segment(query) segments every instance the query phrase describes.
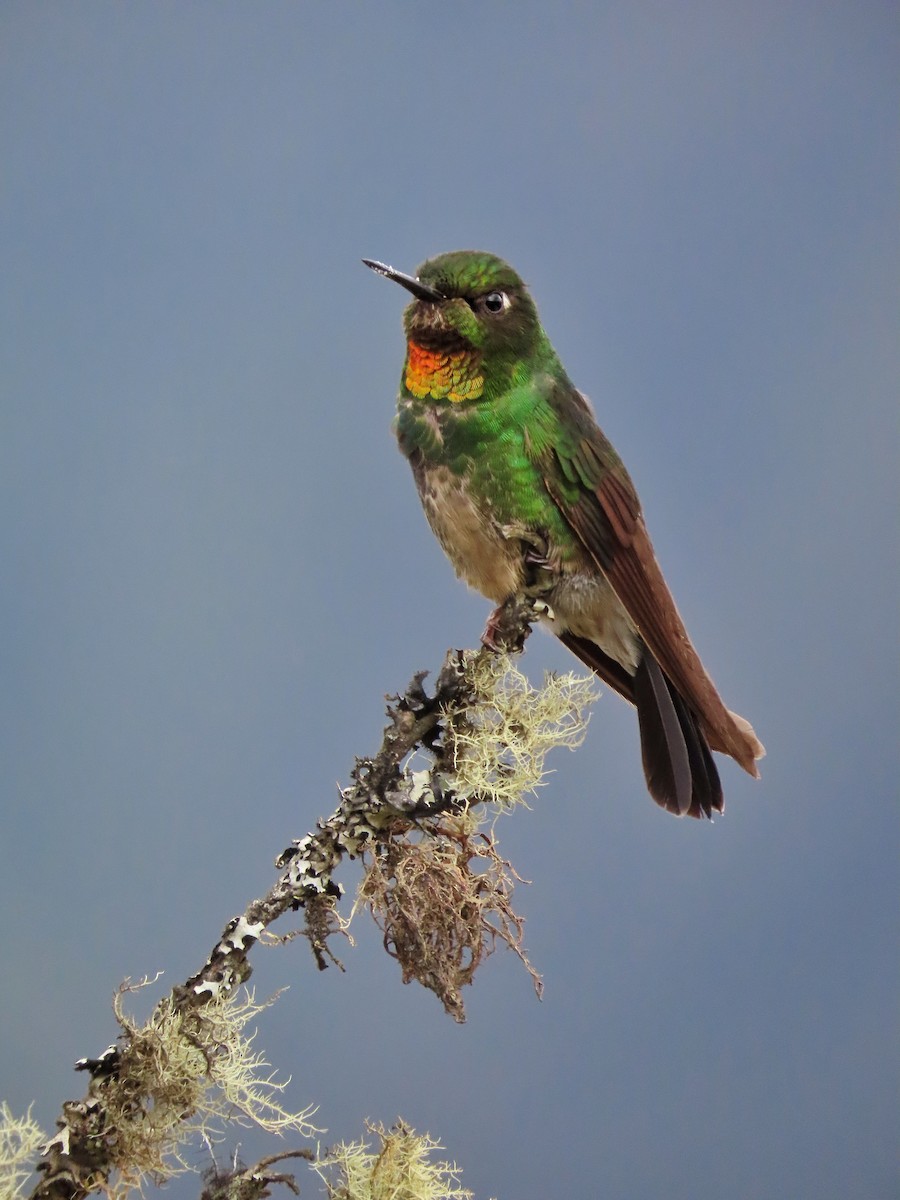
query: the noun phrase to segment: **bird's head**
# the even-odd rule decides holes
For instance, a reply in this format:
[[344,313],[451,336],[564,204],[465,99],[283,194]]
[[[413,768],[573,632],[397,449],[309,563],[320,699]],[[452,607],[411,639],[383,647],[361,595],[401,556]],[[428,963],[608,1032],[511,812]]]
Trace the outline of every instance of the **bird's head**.
[[409,346],[405,383],[415,396],[452,400],[479,399],[505,387],[545,340],[535,305],[519,275],[504,261],[491,253],[466,250],[446,253],[425,261],[413,277],[379,262],[363,260],[367,266],[404,287],[414,298],[404,311],[404,324]]

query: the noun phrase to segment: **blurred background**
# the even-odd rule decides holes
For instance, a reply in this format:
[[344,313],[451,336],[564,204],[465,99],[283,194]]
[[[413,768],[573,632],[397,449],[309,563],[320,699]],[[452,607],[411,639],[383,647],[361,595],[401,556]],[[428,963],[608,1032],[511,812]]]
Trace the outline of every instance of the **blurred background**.
[[[64,1099],[84,1094],[73,1060],[100,1052],[116,1034],[109,999],[121,978],[165,970],[153,998],[200,967],[226,920],[274,881],[273,856],[331,811],[354,758],[379,744],[385,696],[455,646],[476,646],[489,605],[457,582],[428,530],[389,428],[402,359],[402,292],[360,266],[365,255],[408,269],[444,249],[479,247],[504,255],[530,283],[551,339],[635,478],[662,565],[694,639],[730,707],[750,717],[768,749],[760,784],[723,762],[727,810],[713,825],[670,819],[645,794],[633,711],[606,691],[580,752],[559,754],[534,806],[500,822],[501,847],[532,885],[517,892],[531,958],[546,980],[543,1004],[512,954],[496,954],[470,988],[467,1026],[456,1027],[429,992],[406,986],[364,916],[338,970],[319,974],[301,942],[253,954],[258,995],[291,988],[261,1020],[257,1044],[286,1077],[291,1106],[317,1103],[326,1141],[361,1136],[364,1118],[407,1121],[439,1138],[478,1197],[877,1198],[896,1188],[897,958],[896,384],[897,380],[897,7],[877,2],[377,5],[8,3],[0,11],[2,314],[0,321],[0,752],[2,756],[0,1096],[50,1129]],[[531,677],[575,665],[549,637],[534,635],[524,660]],[[246,1160],[281,1147],[243,1132]],[[169,1186],[175,1200],[197,1195],[193,1178]],[[349,863],[340,876],[352,896],[359,870]]]

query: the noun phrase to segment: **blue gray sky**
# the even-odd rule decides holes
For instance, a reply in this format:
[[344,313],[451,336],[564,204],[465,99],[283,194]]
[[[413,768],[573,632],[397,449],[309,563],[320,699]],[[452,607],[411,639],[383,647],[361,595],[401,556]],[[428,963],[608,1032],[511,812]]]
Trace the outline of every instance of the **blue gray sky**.
[[[729,705],[750,717],[768,748],[761,784],[723,763],[727,812],[711,826],[668,818],[644,792],[634,714],[613,694],[602,695],[580,752],[560,755],[533,807],[501,822],[501,846],[532,885],[519,891],[531,956],[546,980],[542,1004],[512,955],[496,955],[470,989],[468,1025],[455,1027],[431,995],[402,982],[364,917],[343,956],[348,972],[318,975],[300,943],[256,953],[259,992],[291,987],[261,1022],[258,1043],[291,1081],[289,1103],[317,1103],[329,1139],[359,1136],[364,1118],[407,1121],[438,1136],[478,1197],[874,1198],[896,1188],[897,673],[896,669],[897,11],[878,2],[517,5],[97,3],[6,3],[0,12],[2,315],[0,322],[0,628],[3,821],[0,900],[5,918],[0,1095],[50,1128],[62,1101],[84,1091],[71,1062],[104,1049],[115,1032],[108,999],[121,978],[163,970],[169,987],[199,967],[225,920],[273,881],[273,855],[331,810],[354,757],[378,745],[384,696],[454,646],[476,645],[488,605],[457,582],[429,533],[389,429],[402,357],[401,292],[359,265],[365,255],[409,269],[436,252],[474,246],[504,255],[531,284],[549,335],[636,479],[660,559],[693,636]],[[532,676],[571,665],[563,648],[536,634],[524,660]],[[179,1179],[168,1194],[186,1200],[197,1186]],[[245,1156],[272,1146],[246,1134]]]

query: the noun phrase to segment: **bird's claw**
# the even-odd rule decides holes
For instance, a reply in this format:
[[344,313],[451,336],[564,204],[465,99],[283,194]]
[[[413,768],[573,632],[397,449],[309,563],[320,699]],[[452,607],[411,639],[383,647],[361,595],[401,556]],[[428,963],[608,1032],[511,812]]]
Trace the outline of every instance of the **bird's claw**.
[[487,621],[480,640],[482,645],[493,653],[500,653],[506,648],[505,639],[502,635],[502,631],[504,623],[504,606],[500,606],[492,611]]
[[544,619],[553,621],[554,615],[549,604],[523,591],[512,597],[492,611],[487,621],[481,640],[482,645],[493,653],[520,653],[535,621]]
[[516,523],[511,523],[503,526],[501,531],[506,540],[519,540],[527,546],[526,556],[535,555],[535,561],[541,560],[545,562],[548,549],[546,539],[539,533],[532,528]]
[[513,523],[503,527],[502,533],[509,540],[517,540],[523,544],[522,560],[525,574],[523,593],[529,597],[538,597],[549,591],[553,586],[552,571],[547,538],[539,532],[526,526]]

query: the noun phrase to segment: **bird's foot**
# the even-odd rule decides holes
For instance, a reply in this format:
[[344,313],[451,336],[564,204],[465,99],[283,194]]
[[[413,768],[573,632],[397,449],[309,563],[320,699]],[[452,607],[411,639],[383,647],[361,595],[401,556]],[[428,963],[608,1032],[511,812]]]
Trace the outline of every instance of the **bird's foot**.
[[549,616],[552,620],[552,611],[547,604],[525,593],[521,592],[509,598],[490,614],[481,638],[482,645],[493,653],[517,653],[521,651],[535,621]]
[[503,527],[502,532],[507,539],[521,541],[523,548],[522,559],[524,570],[524,579],[523,594],[530,597],[542,597],[552,588],[554,582],[547,539],[543,534],[526,526],[513,523]]
[[546,557],[548,549],[546,539],[542,534],[530,527],[515,522],[501,526],[502,535],[509,541],[520,541],[527,547],[526,554],[533,553],[537,559],[546,561]]
[[488,618],[480,640],[482,645],[493,653],[500,653],[507,648],[505,639],[502,635],[504,627],[505,606],[501,605],[493,610]]

